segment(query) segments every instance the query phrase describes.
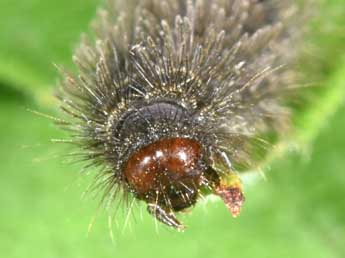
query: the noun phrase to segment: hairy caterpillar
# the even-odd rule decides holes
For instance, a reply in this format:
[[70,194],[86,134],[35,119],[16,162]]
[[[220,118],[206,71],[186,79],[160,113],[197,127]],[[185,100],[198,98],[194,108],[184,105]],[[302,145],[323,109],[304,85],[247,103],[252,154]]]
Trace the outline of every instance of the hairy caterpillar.
[[63,73],[63,81],[59,96],[62,108],[72,119],[62,125],[72,132],[72,142],[79,146],[81,159],[89,162],[88,166],[100,167],[100,183],[105,189],[105,196],[111,199],[132,196],[147,203],[147,209],[155,218],[169,226],[181,230],[185,227],[176,217],[176,213],[193,206],[202,194],[215,194],[221,198],[234,216],[239,215],[244,199],[242,185],[238,173],[255,167],[260,160],[260,155],[267,147],[264,137],[280,135],[289,127],[289,110],[285,104],[289,95],[285,94],[293,74],[289,66],[293,60],[291,52],[285,50],[292,47],[293,31],[291,22],[297,8],[292,1],[240,0],[143,0],[113,1],[108,4],[108,11],[101,11],[95,24],[96,44],[85,37],[74,56],[78,69],[78,74]]

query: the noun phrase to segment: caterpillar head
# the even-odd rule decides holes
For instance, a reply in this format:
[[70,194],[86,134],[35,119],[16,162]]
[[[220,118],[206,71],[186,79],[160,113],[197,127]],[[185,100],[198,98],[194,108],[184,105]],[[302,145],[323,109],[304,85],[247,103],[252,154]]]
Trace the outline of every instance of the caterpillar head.
[[[180,229],[185,228],[176,218],[174,213],[185,210],[193,206],[205,191],[212,192],[219,194],[230,208],[234,215],[238,214],[243,201],[243,196],[239,184],[227,185],[228,187],[221,186],[221,177],[212,167],[212,161],[210,149],[211,136],[202,131],[198,131],[198,125],[199,117],[195,117],[186,109],[171,101],[170,103],[165,101],[142,105],[136,109],[123,114],[118,125],[114,127],[117,131],[111,131],[111,135],[116,134],[122,147],[121,153],[126,153],[119,170],[124,183],[137,199],[147,202],[147,210],[160,221],[170,226]],[[240,200],[232,200],[234,188],[240,193]]]

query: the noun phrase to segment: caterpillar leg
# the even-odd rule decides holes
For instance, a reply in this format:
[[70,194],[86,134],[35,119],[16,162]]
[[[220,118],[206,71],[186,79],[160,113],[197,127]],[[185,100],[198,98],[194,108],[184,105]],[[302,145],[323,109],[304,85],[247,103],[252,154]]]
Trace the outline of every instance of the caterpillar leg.
[[178,221],[174,213],[173,212],[166,209],[157,204],[155,204],[149,203],[147,207],[148,212],[152,215],[159,221],[165,224],[178,230],[183,231],[185,228],[185,226]]
[[215,190],[215,194],[219,196],[223,201],[231,213],[233,217],[235,217],[239,216],[242,207],[245,200],[241,185],[233,184],[235,185],[220,184],[222,185],[218,186]]
[[242,184],[240,177],[233,169],[231,164],[227,156],[222,152],[221,158],[217,164],[216,169],[220,175],[220,179],[218,184],[214,188],[213,193],[219,196],[223,201],[231,213],[234,218],[240,215],[241,209],[244,203],[245,199],[243,191]]

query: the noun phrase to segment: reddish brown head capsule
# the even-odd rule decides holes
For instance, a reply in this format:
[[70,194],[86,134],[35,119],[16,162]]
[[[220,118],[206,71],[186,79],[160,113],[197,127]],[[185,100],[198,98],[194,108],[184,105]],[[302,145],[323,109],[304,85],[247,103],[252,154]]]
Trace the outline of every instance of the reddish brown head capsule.
[[177,138],[163,139],[146,146],[134,153],[128,160],[124,169],[124,175],[130,187],[135,193],[138,199],[142,199],[149,203],[154,203],[172,211],[178,211],[189,207],[195,203],[198,194],[198,190],[200,183],[200,178],[203,172],[202,159],[202,150],[200,144],[196,141],[191,139]]
[[[179,227],[179,223],[174,217],[173,211],[179,211],[192,206],[196,202],[203,172],[202,157],[202,149],[200,144],[196,140],[181,138],[173,138],[169,139],[163,139],[146,146],[134,153],[128,160],[124,169],[124,175],[130,187],[134,192],[137,198],[144,200],[149,204],[149,212],[155,215],[157,218],[165,223],[175,227]],[[176,220],[175,225],[171,223]]]

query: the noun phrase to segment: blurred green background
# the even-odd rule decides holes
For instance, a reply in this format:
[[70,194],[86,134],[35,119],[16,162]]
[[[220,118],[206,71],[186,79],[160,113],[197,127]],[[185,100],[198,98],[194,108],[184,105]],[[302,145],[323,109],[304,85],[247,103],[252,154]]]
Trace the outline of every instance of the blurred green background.
[[[345,89],[345,0],[330,0],[321,2],[322,11],[311,25],[313,31],[305,44],[310,44],[310,60],[305,59],[304,72],[321,87],[321,92],[309,109],[296,115],[297,129],[293,137],[303,150],[298,152],[292,147],[284,154],[274,158],[267,168],[266,179],[246,186],[247,199],[242,215],[233,220],[221,202],[200,203],[191,214],[181,215],[189,228],[185,233],[178,233],[161,226],[156,227],[150,216],[136,208],[128,224],[122,213],[109,224],[107,212],[98,210],[98,200],[89,195],[83,198],[82,194],[94,175],[79,176],[80,164],[66,164],[63,154],[70,149],[50,141],[65,136],[50,121],[27,111],[31,109],[57,115],[57,107],[51,94],[58,78],[53,62],[72,69],[71,54],[82,32],[87,30],[99,4],[97,0],[63,0],[57,1],[23,0],[18,1],[1,0],[0,5],[0,256],[5,258],[44,257],[76,258],[81,257],[122,257],[275,257],[312,258],[345,257],[345,108],[343,104]],[[89,231],[89,226],[94,220],[93,227]]]

